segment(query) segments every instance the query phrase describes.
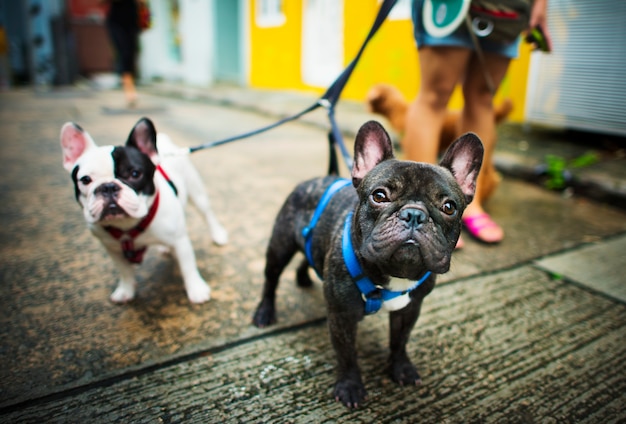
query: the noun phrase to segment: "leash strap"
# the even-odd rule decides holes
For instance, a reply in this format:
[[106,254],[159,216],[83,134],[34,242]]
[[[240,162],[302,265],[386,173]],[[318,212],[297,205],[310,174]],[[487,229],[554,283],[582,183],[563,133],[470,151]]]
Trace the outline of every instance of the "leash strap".
[[358,62],[368,43],[378,30],[395,4],[397,0],[384,0],[381,6],[374,22],[367,36],[355,57],[328,89],[322,98],[328,100],[332,106],[335,106],[341,94],[341,93]]
[[416,289],[430,277],[431,272],[427,271],[413,286],[404,291],[393,291],[374,284],[368,277],[363,274],[362,268],[354,251],[351,239],[351,231],[352,211],[346,218],[342,238],[342,251],[345,265],[351,277],[361,293],[365,306],[365,314],[369,315],[378,312],[381,308],[384,302],[406,294]]
[[286,123],[297,119],[321,106],[318,100],[318,102],[310,106],[304,110],[296,114],[284,118],[274,123],[251,131],[216,141],[210,142],[189,148],[189,153],[193,153],[200,150],[215,147],[262,133]]
[[[329,119],[331,127],[329,135],[329,140],[331,144],[339,148],[348,168],[352,168],[352,159],[343,141],[343,138],[334,117],[334,108],[347,82],[371,38],[373,37],[380,27],[397,1],[398,0],[383,0],[375,20],[367,36],[355,57],[331,85],[324,94],[317,102],[300,112],[282,119],[272,124],[238,135],[189,148],[189,153],[208,148],[214,147],[262,133],[286,123],[297,119],[321,106],[327,109]],[[331,170],[334,164],[331,163]]]
[[160,164],[156,166],[156,170],[163,176],[174,192],[177,197],[178,195],[178,189],[165,171]]
[[351,181],[347,179],[339,179],[333,183],[327,188],[319,201],[309,224],[302,230],[302,234],[305,240],[305,254],[310,265],[316,272],[320,277],[320,272],[315,268],[312,253],[312,239],[313,231],[323,212],[333,196],[340,190],[350,184],[351,184]]

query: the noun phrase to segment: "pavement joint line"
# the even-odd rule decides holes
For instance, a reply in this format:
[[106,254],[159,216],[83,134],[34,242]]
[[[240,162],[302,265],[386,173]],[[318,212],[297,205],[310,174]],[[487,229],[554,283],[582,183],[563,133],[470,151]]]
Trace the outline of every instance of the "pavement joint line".
[[[587,292],[593,295],[599,296],[614,303],[621,305],[626,305],[626,301],[613,296],[603,291],[584,284],[578,282],[565,276],[558,276],[560,277],[554,281],[561,281],[569,285],[575,286],[577,288]],[[553,275],[553,273],[535,265],[535,268],[550,275]]]
[[554,252],[549,253],[530,259],[524,263],[519,264],[532,264],[535,262],[540,260],[574,252],[587,247],[593,246],[598,244],[612,241],[620,238],[626,236],[626,230],[625,230],[599,238],[595,240],[589,241],[584,241],[575,245],[564,248]]
[[175,355],[163,360],[127,368],[118,373],[90,382],[73,386],[71,383],[49,393],[29,398],[25,396],[9,404],[0,407],[0,416],[18,411],[27,408],[41,405],[78,395],[90,390],[109,387],[128,380],[146,375],[159,370],[187,362],[193,361],[206,356],[212,355],[232,349],[236,347],[279,335],[286,334],[321,325],[326,323],[326,316],[298,324],[279,328],[212,347],[179,355]]
[[[504,267],[493,269],[456,278],[436,284],[436,286],[444,286],[461,283],[466,281],[495,275],[508,272],[525,267],[531,267],[552,277],[553,273],[539,266],[537,262],[543,259],[566,254],[601,243],[608,242],[626,235],[626,231],[622,231],[593,241],[583,242],[570,247],[536,257]],[[577,287],[594,295],[597,295],[611,301],[626,306],[626,302],[609,294],[580,283],[565,276],[559,276],[557,280]]]
[[[530,260],[530,265],[539,270],[553,277],[557,274],[546,269],[538,264],[538,261],[572,253],[601,243],[610,242],[619,238],[626,236],[626,231],[622,231],[596,240],[582,243],[551,253]],[[612,302],[622,305],[626,305],[626,301],[601,290],[582,283],[571,278],[566,275],[562,275],[558,274],[558,281],[559,280],[583,290],[594,295],[600,296]]]

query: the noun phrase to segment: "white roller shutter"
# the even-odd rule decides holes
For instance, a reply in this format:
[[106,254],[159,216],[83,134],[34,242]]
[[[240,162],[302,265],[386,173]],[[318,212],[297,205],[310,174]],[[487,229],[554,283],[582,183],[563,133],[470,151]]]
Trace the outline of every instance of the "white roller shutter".
[[526,107],[526,119],[531,122],[626,136],[626,0],[549,0],[549,25],[553,39],[553,52],[549,54],[532,53]]

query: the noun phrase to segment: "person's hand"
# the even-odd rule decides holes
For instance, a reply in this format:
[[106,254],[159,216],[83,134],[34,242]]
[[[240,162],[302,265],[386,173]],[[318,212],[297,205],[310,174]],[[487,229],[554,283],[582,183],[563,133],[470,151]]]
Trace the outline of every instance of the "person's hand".
[[547,46],[547,51],[552,51],[552,40],[550,32],[547,23],[547,6],[548,0],[535,0],[532,7],[530,19],[529,24],[529,32],[534,28],[539,28],[543,34],[544,39]]

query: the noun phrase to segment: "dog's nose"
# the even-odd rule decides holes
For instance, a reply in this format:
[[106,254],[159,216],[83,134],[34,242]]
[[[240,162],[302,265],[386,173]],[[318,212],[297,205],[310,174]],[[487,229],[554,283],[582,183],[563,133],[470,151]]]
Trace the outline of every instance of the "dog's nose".
[[411,226],[418,227],[425,223],[427,219],[427,214],[423,210],[416,208],[406,208],[400,211],[399,218],[406,222]]
[[99,186],[95,191],[96,194],[100,194],[102,195],[111,197],[117,194],[121,189],[118,185],[112,182],[108,183],[105,183]]

